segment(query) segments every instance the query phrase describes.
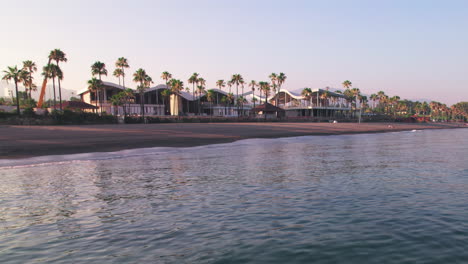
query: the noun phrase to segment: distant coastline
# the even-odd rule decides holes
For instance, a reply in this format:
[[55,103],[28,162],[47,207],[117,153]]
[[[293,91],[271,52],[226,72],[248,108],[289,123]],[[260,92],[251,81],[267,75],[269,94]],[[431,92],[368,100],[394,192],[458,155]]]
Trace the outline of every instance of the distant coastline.
[[446,123],[414,124],[398,123],[340,123],[336,124],[330,123],[199,123],[195,124],[183,123],[173,123],[171,124],[150,124],[116,125],[61,126],[0,126],[0,159],[18,159],[39,156],[118,151],[128,149],[155,147],[187,147],[232,142],[243,139],[254,138],[274,138],[317,135],[331,135],[369,133],[379,133],[414,130],[458,128],[467,128],[466,124]]

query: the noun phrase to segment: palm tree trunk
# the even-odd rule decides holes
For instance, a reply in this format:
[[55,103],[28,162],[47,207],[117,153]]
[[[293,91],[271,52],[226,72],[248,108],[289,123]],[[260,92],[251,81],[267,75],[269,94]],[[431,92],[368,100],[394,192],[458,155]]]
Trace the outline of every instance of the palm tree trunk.
[[58,78],[58,88],[59,94],[60,108],[61,112],[63,110],[62,107],[62,102],[61,89],[60,78]]
[[194,92],[195,90],[194,89],[195,83],[193,83],[192,88],[192,95],[194,99],[195,97],[195,93]]
[[54,101],[53,99],[54,103],[54,111],[56,108],[56,98],[55,83],[55,78],[52,78],[53,82],[53,89]]
[[16,96],[17,112],[17,115],[20,115],[19,97],[18,86],[17,80],[15,80],[15,84]]
[[30,77],[29,81],[30,79],[29,86],[29,98],[31,101],[32,97],[32,71],[28,72],[30,73]]
[[142,117],[142,121],[144,122],[144,111],[145,113],[144,108],[144,94],[142,93],[140,93],[140,109]]
[[238,92],[238,84],[236,84],[236,104],[237,114],[239,118],[239,106],[238,97],[239,99]]
[[122,66],[121,70],[122,68],[122,85],[125,91],[125,76],[124,69]]

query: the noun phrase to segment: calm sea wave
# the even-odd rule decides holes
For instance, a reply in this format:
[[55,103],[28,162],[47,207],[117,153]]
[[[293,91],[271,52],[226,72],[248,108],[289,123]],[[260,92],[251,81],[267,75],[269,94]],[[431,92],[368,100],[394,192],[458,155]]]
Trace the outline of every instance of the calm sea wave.
[[468,263],[468,129],[433,130],[379,134],[301,137],[277,139],[250,139],[233,143],[190,148],[155,148],[103,154],[87,154],[47,157],[16,161],[0,161],[0,180],[0,263],[336,263]]

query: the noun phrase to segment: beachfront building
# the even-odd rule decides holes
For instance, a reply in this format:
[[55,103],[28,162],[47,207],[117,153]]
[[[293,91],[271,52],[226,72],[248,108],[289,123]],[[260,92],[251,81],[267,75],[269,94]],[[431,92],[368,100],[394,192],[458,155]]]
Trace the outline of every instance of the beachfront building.
[[[219,89],[213,89],[214,95],[211,101],[208,100],[206,93],[201,94],[181,91],[179,95],[173,95],[167,96],[162,91],[169,89],[164,83],[150,88],[144,91],[143,98],[137,91],[133,90],[133,97],[129,98],[127,103],[119,106],[113,105],[111,100],[112,96],[124,90],[124,87],[110,82],[103,82],[103,89],[99,93],[102,99],[98,101],[96,92],[85,89],[78,93],[82,102],[97,106],[93,111],[116,115],[123,115],[126,113],[129,115],[142,115],[141,103],[143,102],[144,111],[146,116],[161,116],[165,115],[180,116],[193,116],[197,115],[208,116],[239,116],[238,115],[248,116],[252,107],[248,102],[236,105],[237,98],[235,95],[229,100],[222,99],[229,97],[227,92]],[[245,98],[250,92],[241,95]]]
[[[99,93],[102,100],[98,100],[97,92],[93,92],[86,89],[78,93],[82,101],[89,104],[95,105],[98,108],[94,111],[117,115],[123,115],[125,112],[130,115],[141,115],[140,95],[134,90],[134,97],[129,99],[127,104],[120,106],[113,105],[111,100],[112,96],[124,90],[124,87],[110,82],[103,82],[103,87]],[[145,103],[144,108],[145,114],[152,115],[164,115],[164,105],[161,103],[163,99],[156,100],[156,93],[160,93],[165,86],[160,85],[147,90],[144,95],[143,99]]]
[[311,89],[307,92],[301,94],[284,89],[281,89],[281,92],[277,93],[267,101],[275,106],[278,101],[278,107],[284,109],[286,117],[348,117],[351,112],[351,106],[343,94],[337,93],[324,89]]
[[[248,96],[252,93],[250,92],[245,93],[238,96],[234,94],[230,97],[228,92],[215,88],[210,89],[213,93],[213,97],[211,101],[208,100],[207,94],[202,95],[200,99],[201,103],[202,112],[204,115],[221,116],[225,116],[227,117],[232,116],[249,116],[252,106],[249,100],[247,100]],[[237,99],[241,97],[246,99],[244,102],[241,102]]]
[[[103,88],[101,94],[102,101],[97,100],[96,92],[92,92],[86,89],[79,94],[83,102],[97,106],[93,111],[102,112],[115,115],[141,115],[141,102],[146,116],[162,116],[166,115],[179,116],[207,116],[228,117],[247,116],[260,118],[264,116],[264,111],[259,108],[251,110],[265,103],[265,97],[251,91],[242,94],[238,96],[216,88],[212,89],[211,97],[207,98],[207,93],[200,94],[196,92],[182,91],[177,95],[167,95],[164,91],[170,88],[163,84],[146,89],[142,97],[137,91],[133,90],[133,96],[123,105],[117,106],[113,105],[111,100],[112,96],[124,90],[122,86],[108,82],[103,82]],[[274,111],[282,113],[273,116],[294,118],[311,117],[327,118],[334,117],[349,117],[351,112],[351,107],[344,95],[324,89],[309,89],[309,93],[298,93],[282,88],[280,93],[269,95],[268,103],[285,111]],[[266,113],[272,107],[266,105]],[[241,95],[244,100],[240,102]]]

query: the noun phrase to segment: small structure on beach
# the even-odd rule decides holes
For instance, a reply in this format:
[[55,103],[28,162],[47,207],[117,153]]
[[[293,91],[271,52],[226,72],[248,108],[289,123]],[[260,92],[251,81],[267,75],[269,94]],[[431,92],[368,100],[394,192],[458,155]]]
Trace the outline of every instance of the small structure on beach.
[[278,117],[284,117],[285,115],[285,110],[281,108],[275,106],[269,103],[265,103],[260,105],[259,105],[254,108],[251,109],[252,112],[258,117],[258,116],[262,116],[268,118],[277,118],[276,113],[278,113]]

